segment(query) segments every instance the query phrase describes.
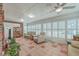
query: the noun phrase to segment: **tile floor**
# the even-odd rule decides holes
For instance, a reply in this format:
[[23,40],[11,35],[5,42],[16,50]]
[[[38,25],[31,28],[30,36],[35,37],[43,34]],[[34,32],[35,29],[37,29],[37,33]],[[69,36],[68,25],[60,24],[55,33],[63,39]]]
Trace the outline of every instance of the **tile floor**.
[[33,41],[31,40],[27,40],[23,38],[18,38],[16,39],[17,43],[21,44],[20,45],[20,49],[21,47],[20,54],[18,55],[23,56],[67,56],[68,52],[67,54],[67,45],[65,44],[53,42],[54,43],[49,42],[41,43],[42,44],[37,44]]

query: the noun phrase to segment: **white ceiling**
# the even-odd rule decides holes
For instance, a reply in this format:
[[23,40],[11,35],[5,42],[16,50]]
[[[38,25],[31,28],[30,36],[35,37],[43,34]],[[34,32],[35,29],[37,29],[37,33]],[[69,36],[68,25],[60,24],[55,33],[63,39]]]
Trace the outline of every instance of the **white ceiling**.
[[[4,9],[3,7],[5,14],[5,20],[19,21],[22,19],[24,19],[24,22],[27,23],[35,21],[42,19],[44,19],[50,17],[54,17],[58,15],[60,15],[58,14],[57,13],[53,11],[49,13],[48,11],[50,10],[51,6],[48,6],[47,7],[47,3],[4,3],[3,5]],[[72,3],[64,5],[67,6],[71,6],[72,5],[77,6],[73,9],[64,9],[60,14],[65,14],[70,13],[77,11],[79,11],[79,4],[75,3],[77,4],[74,3],[70,4]],[[30,14],[34,14],[35,16],[35,18],[29,18],[28,15]],[[51,5],[54,6],[54,2],[53,5]]]

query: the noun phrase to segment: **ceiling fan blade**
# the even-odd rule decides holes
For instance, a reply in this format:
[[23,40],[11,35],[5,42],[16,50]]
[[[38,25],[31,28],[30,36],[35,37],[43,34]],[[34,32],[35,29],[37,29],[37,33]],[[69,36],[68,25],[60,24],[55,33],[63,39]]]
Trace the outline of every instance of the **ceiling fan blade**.
[[74,6],[70,6],[66,7],[63,7],[63,9],[71,9],[76,7]]
[[63,6],[67,3],[62,3],[61,6]]
[[57,6],[63,6],[67,3],[57,3]]

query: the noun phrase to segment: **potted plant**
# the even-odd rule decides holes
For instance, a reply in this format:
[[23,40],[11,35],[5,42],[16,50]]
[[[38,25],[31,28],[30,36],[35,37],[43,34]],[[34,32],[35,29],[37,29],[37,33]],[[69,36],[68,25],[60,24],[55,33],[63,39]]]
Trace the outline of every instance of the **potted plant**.
[[14,38],[10,40],[9,45],[9,49],[8,47],[5,53],[5,55],[12,56],[18,56],[19,55],[20,45],[17,43],[16,42]]

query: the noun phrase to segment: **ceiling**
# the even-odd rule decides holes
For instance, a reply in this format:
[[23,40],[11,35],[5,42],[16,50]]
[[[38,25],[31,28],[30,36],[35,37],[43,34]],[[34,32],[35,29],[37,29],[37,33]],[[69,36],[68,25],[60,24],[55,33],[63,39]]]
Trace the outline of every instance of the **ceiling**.
[[[51,6],[47,6],[49,5],[46,3],[5,3],[4,2],[3,7],[5,14],[5,20],[17,21],[21,21],[21,19],[24,19],[24,23],[28,23],[36,21],[41,19],[45,19],[49,17],[54,17],[58,15],[59,15],[59,14],[54,11],[50,12],[49,12],[51,9],[50,10]],[[60,15],[69,13],[73,13],[74,12],[79,11],[79,4],[77,3],[69,3],[64,6],[72,6],[70,5],[77,6],[75,8],[71,9],[64,9],[60,14]],[[30,14],[32,14],[36,17],[32,18],[29,18],[28,15]],[[52,3],[52,8],[55,4],[53,3]]]

